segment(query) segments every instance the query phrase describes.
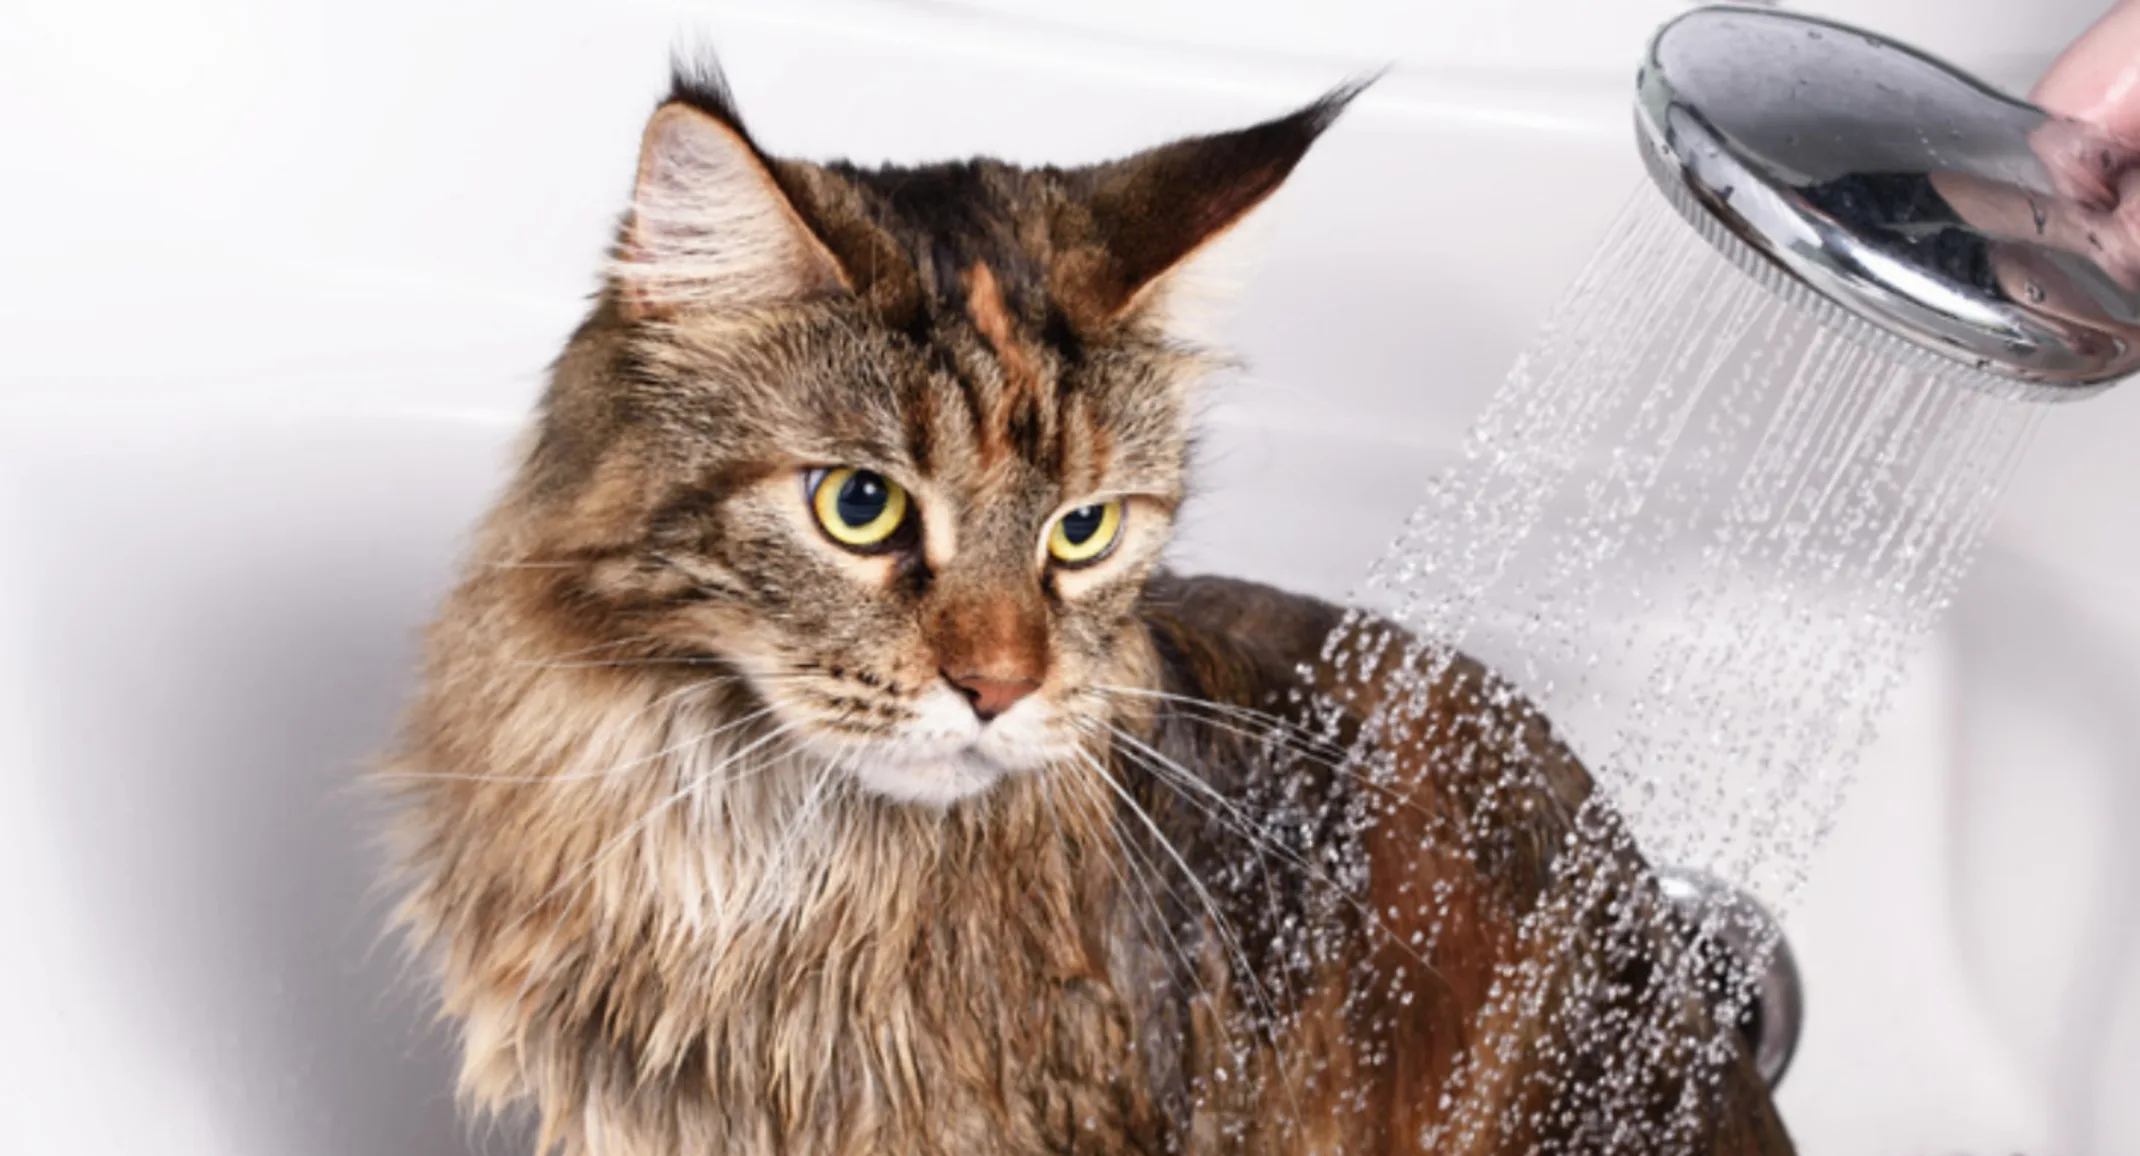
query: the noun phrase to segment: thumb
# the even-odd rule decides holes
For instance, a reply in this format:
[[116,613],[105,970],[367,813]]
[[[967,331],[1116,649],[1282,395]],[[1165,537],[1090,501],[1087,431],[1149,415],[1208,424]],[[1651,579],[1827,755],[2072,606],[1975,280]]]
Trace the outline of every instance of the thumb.
[[2032,91],[2032,101],[2051,113],[2091,123],[2131,149],[2140,146],[2140,0],[2122,0],[2065,51]]

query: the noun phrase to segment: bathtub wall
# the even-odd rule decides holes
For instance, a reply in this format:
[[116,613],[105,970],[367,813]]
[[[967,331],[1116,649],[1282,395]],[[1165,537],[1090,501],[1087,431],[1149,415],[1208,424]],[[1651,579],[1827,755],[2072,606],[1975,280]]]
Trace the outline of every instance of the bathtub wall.
[[[758,135],[780,152],[906,160],[981,152],[1071,162],[1274,114],[1363,69],[1398,65],[1327,139],[1275,206],[1264,265],[1241,298],[1235,332],[1251,368],[1216,398],[1204,501],[1185,520],[1179,560],[1341,595],[1380,549],[1639,176],[1625,105],[1633,58],[1647,30],[1682,7],[1664,0],[1082,0],[792,0],[287,3],[28,0],[0,15],[0,577],[0,984],[19,998],[0,1046],[0,1152],[190,1156],[437,1156],[514,1147],[455,1118],[447,1047],[378,927],[370,813],[347,786],[391,734],[419,630],[510,451],[545,365],[582,310],[669,47],[687,33],[718,43]],[[1809,1153],[1878,1156],[1950,1151],[2140,1154],[2140,990],[2129,834],[2140,819],[2130,720],[2140,717],[2140,464],[2140,391],[2054,419],[2016,488],[1984,572],[1915,680],[1791,925],[1808,972],[1811,1028],[1784,1104]],[[2088,0],[1827,0],[1810,7],[1899,33],[2020,86],[2102,5]]]

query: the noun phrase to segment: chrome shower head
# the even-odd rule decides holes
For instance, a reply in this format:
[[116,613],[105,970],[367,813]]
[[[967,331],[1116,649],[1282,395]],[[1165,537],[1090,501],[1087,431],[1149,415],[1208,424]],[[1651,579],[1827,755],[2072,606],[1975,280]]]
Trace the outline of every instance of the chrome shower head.
[[1638,80],[1637,130],[1651,174],[1681,214],[1738,264],[1794,302],[1904,360],[1991,390],[2038,400],[2086,396],[2140,369],[2140,269],[2119,261],[2106,204],[2128,154],[2093,130],[2005,96],[1944,63],[1893,41],[1833,22],[1760,8],[1723,6],[1693,10],[1666,25],[1654,36]]

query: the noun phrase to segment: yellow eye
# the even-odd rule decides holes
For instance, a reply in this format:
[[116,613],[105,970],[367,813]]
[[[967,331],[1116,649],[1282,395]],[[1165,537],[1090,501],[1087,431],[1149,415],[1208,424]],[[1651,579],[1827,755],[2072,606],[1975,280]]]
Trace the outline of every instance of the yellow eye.
[[1120,501],[1108,501],[1071,510],[1057,520],[1048,537],[1049,554],[1058,562],[1074,566],[1095,562],[1109,552],[1119,535],[1124,516]]
[[910,500],[902,487],[874,472],[844,467],[836,469],[813,471],[806,475],[812,509],[820,525],[836,542],[851,548],[864,550],[886,543],[905,521]]

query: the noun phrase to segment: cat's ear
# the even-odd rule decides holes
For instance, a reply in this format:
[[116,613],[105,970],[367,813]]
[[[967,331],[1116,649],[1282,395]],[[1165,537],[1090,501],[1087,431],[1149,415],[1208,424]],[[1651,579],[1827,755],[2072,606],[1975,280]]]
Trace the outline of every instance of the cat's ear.
[[849,282],[838,262],[804,220],[775,177],[771,161],[758,150],[745,131],[717,74],[692,77],[680,71],[671,97],[656,110],[645,129],[632,203],[612,271],[618,286],[620,305],[629,317],[662,317],[684,309],[771,304],[848,291]]
[[1182,140],[1082,171],[1085,187],[1075,203],[1088,237],[1062,272],[1065,289],[1089,323],[1108,323],[1134,313],[1163,296],[1173,296],[1217,243],[1278,189],[1312,145],[1371,79],[1342,86],[1292,114],[1236,131]]

